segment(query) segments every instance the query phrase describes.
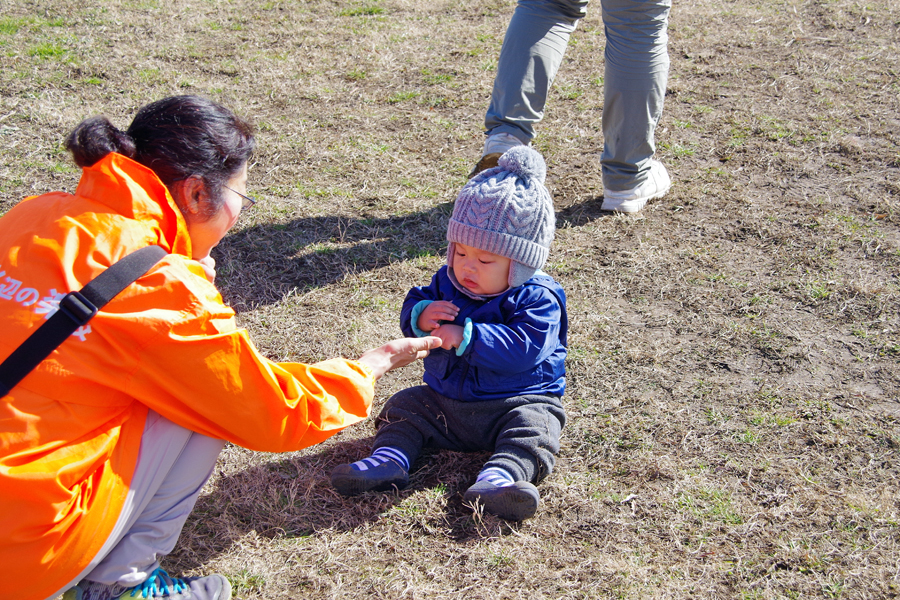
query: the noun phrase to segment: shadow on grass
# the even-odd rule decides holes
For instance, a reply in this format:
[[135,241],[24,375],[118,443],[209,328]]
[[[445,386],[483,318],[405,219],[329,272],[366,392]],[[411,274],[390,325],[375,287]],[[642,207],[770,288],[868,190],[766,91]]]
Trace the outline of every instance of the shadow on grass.
[[[213,253],[217,261],[217,283],[227,303],[239,312],[257,306],[275,304],[295,290],[305,290],[322,287],[343,280],[347,275],[380,268],[396,262],[424,256],[441,256],[446,250],[446,229],[453,203],[443,203],[428,210],[405,215],[374,219],[332,216],[303,218],[284,223],[254,225],[226,236]],[[557,227],[579,227],[610,214],[599,209],[603,198],[596,198],[557,212]]]
[[444,238],[452,204],[445,203],[422,212],[384,218],[352,218],[333,216],[303,218],[284,223],[258,224],[225,236],[214,252],[217,263],[217,283],[226,301],[238,311],[258,306],[277,303],[293,291],[323,287],[342,280],[349,274],[377,269],[399,261],[440,254],[445,246]]
[[585,226],[602,218],[606,218],[613,217],[616,213],[601,210],[603,199],[602,195],[588,199],[581,203],[573,204],[556,212],[556,221],[557,229],[568,227],[575,228]]
[[211,493],[200,497],[184,528],[175,550],[166,560],[176,573],[193,568],[227,552],[250,532],[267,539],[299,539],[364,529],[369,523],[382,522],[388,528],[394,520],[401,528],[413,521],[428,528],[440,529],[450,538],[462,541],[479,534],[470,509],[462,504],[462,493],[471,485],[488,454],[443,451],[424,454],[415,465],[407,488],[388,492],[372,492],[349,498],[342,497],[330,484],[330,471],[339,464],[355,461],[368,455],[374,437],[334,444],[317,453],[285,455],[282,459],[255,465],[217,480]]

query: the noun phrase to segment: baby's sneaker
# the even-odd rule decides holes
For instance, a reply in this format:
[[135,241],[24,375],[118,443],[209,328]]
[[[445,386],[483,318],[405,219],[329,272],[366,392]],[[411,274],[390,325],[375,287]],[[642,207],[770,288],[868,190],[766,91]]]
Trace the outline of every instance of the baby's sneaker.
[[477,482],[466,491],[463,498],[466,503],[473,504],[478,500],[484,507],[485,511],[507,520],[520,521],[530,518],[536,513],[540,500],[539,492],[533,484],[523,481],[518,481],[503,485],[496,485],[486,480]]
[[[405,488],[409,483],[408,472],[393,460],[388,460],[375,466],[369,466],[364,470],[360,469],[357,463],[350,463],[337,466],[331,473],[331,482],[334,488],[343,496],[354,496],[369,491],[386,491],[392,488],[401,489]],[[368,459],[364,459],[363,464]]]

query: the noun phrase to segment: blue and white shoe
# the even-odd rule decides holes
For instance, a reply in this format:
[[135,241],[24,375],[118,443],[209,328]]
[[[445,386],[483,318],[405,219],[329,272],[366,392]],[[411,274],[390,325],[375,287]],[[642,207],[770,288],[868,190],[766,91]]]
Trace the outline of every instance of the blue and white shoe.
[[127,600],[150,599],[181,600],[230,600],[232,596],[230,583],[223,575],[215,574],[204,577],[174,578],[168,575],[164,569],[157,568],[144,583],[129,589],[117,584],[110,585],[84,581],[64,593],[63,600]]

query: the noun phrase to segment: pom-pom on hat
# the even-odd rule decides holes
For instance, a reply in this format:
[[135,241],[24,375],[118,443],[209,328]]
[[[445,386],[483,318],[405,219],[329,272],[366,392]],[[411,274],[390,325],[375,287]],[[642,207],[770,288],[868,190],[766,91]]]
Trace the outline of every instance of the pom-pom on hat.
[[449,265],[452,279],[457,288],[465,292],[464,288],[457,283],[451,269],[455,242],[510,258],[512,262],[508,281],[511,288],[523,285],[546,262],[555,231],[555,217],[551,197],[545,186],[546,164],[538,152],[527,146],[518,146],[509,150],[499,158],[498,166],[479,173],[466,184],[457,197],[447,231]]

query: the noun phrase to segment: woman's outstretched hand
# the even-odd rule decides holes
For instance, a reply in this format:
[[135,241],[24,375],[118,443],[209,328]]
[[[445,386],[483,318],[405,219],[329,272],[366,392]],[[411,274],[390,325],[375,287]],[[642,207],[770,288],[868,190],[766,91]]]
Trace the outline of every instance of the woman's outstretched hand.
[[432,336],[417,338],[405,338],[394,340],[380,347],[366,351],[358,360],[372,369],[374,375],[377,380],[389,370],[407,365],[428,355],[429,351],[441,347],[442,341],[439,337]]

